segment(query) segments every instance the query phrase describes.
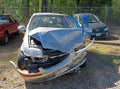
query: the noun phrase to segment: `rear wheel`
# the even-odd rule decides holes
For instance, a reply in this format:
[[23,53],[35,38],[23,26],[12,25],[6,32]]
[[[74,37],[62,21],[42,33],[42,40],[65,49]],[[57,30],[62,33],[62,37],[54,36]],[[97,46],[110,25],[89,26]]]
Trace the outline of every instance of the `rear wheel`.
[[4,37],[2,41],[2,45],[3,43],[4,45],[8,43],[9,40],[8,35],[5,31],[4,36]]
[[19,35],[19,30],[17,30],[15,34],[15,35]]

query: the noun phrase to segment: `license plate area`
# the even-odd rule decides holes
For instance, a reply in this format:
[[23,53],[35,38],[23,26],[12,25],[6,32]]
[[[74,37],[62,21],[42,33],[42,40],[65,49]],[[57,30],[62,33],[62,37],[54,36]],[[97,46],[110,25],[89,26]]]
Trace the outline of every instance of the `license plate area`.
[[64,67],[55,72],[55,75],[58,76],[62,73],[68,70],[70,68],[67,66],[65,67]]
[[101,33],[97,33],[96,36],[101,36]]

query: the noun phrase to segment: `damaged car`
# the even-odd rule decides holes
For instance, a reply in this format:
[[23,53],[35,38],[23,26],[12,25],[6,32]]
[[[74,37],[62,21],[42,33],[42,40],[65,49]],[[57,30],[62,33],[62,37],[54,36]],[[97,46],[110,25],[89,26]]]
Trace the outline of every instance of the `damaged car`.
[[33,14],[27,26],[19,26],[18,29],[21,30],[26,30],[18,57],[17,66],[14,62],[10,61],[15,67],[18,72],[25,80],[25,81],[36,82],[42,82],[50,80],[70,72],[78,68],[86,62],[86,56],[87,54],[86,49],[92,45],[94,40],[87,46],[85,48],[84,43],[84,31],[82,27],[81,28],[77,21],[70,16],[65,14],[51,13],[37,13]]

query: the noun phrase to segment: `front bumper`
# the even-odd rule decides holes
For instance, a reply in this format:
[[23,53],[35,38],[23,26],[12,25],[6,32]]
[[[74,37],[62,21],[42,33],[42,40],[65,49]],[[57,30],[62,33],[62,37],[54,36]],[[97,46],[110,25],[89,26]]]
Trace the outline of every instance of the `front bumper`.
[[86,57],[87,53],[88,52],[84,51],[82,53],[81,51],[81,56],[79,56],[79,57],[75,59],[73,58],[73,54],[69,54],[71,55],[69,56],[61,62],[49,68],[43,69],[45,72],[44,74],[38,75],[40,74],[36,75],[37,74],[34,75],[33,73],[33,76],[27,76],[23,74],[22,74],[20,69],[17,70],[20,74],[25,80],[25,81],[34,82],[34,83],[47,81],[55,78],[65,74],[76,69],[86,61]]
[[91,38],[94,38],[92,37],[97,38],[104,38],[109,36],[109,32],[100,32],[98,33],[92,33]]
[[40,72],[36,73],[28,73],[28,71],[21,70],[16,66],[14,62],[10,61],[10,63],[12,63],[18,72],[25,80],[26,81],[32,82],[35,83],[47,81],[55,78],[65,74],[76,69],[83,64],[86,60],[86,56],[87,54],[86,49],[87,49],[93,44],[94,40],[94,38],[91,43],[87,46],[84,48],[77,51],[71,51],[69,55],[69,56],[59,63],[51,67],[47,68],[41,68]]

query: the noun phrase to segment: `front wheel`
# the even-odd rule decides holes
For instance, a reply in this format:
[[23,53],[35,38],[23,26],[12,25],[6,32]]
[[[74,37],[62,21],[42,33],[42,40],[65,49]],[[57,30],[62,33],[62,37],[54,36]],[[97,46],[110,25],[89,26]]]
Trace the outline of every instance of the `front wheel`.
[[26,68],[25,62],[24,58],[25,59],[24,55],[21,51],[18,56],[18,63],[17,61],[18,68],[22,70]]

